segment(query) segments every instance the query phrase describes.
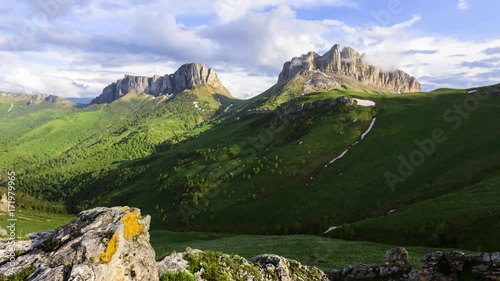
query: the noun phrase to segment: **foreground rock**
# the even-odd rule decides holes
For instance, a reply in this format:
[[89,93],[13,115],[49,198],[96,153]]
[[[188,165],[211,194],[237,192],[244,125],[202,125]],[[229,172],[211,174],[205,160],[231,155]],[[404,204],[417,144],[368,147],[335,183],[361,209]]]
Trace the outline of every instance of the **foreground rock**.
[[167,74],[163,76],[157,75],[150,77],[125,75],[125,77],[105,87],[101,95],[94,99],[91,103],[97,104],[108,103],[120,98],[130,92],[150,94],[154,96],[167,95],[173,95],[181,92],[185,90],[191,90],[200,85],[209,85],[215,88],[221,94],[230,95],[228,91],[222,84],[214,70],[202,64],[193,63],[183,65],[173,74]]
[[8,262],[9,243],[0,243],[1,258],[0,263],[0,275],[7,275],[18,274],[24,269],[31,268],[35,269],[27,280],[84,280],[88,281],[97,280],[121,280],[125,281],[140,280],[158,280],[154,251],[149,242],[149,232],[150,216],[142,217],[139,210],[126,207],[117,207],[113,208],[98,208],[81,212],[75,220],[56,231],[51,231],[36,233],[29,236],[30,240],[15,243],[16,263],[12,267]]
[[234,280],[257,281],[270,281],[274,280],[285,281],[310,280],[325,281],[329,280],[325,274],[317,268],[305,266],[295,261],[284,258],[280,256],[270,254],[260,255],[253,258],[249,261],[237,255],[232,256],[220,253],[208,252],[203,252],[199,250],[193,250],[189,249],[183,253],[177,253],[166,257],[158,263],[158,271],[161,276],[168,276],[174,280],[180,280],[179,276],[188,276],[200,280]]
[[348,47],[341,49],[338,44],[332,47],[328,52],[321,56],[314,52],[310,52],[285,63],[282,71],[279,76],[278,83],[291,81],[300,77],[306,81],[303,91],[307,93],[311,92],[332,89],[349,88],[362,91],[369,87],[373,90],[386,91],[398,93],[417,92],[421,92],[421,86],[417,79],[402,71],[396,69],[388,71],[367,63],[364,55],[361,55],[353,49]]
[[409,263],[409,257],[407,251],[402,248],[395,248],[390,250],[386,253],[384,265],[368,265],[360,264],[347,267],[342,270],[331,270],[326,272],[331,281],[377,280],[378,281],[445,281],[468,280],[489,280],[493,281],[500,280],[500,253],[495,253],[491,254],[487,253],[471,254],[467,255],[460,252],[433,252],[426,255],[420,260],[420,267],[416,269],[411,267]]
[[[155,253],[149,242],[149,216],[141,217],[139,209],[124,207],[98,208],[81,212],[75,220],[56,231],[46,231],[28,235],[30,240],[16,242],[14,249],[6,240],[0,242],[0,280],[11,280],[15,275],[15,280],[42,281],[46,280],[55,281],[136,281],[177,280],[220,281],[224,280],[265,281],[335,281],[372,280],[411,281],[500,280],[500,253],[488,253],[466,254],[459,252],[433,252],[422,257],[419,268],[414,268],[410,265],[408,252],[402,248],[395,248],[387,251],[383,265],[370,265],[358,264],[347,267],[341,270],[333,269],[323,272],[316,268],[303,265],[298,262],[271,254],[260,255],[248,260],[239,256],[213,252],[188,249],[182,253],[175,253],[164,258],[159,262],[155,262]],[[13,264],[8,263],[12,254],[17,261]]]

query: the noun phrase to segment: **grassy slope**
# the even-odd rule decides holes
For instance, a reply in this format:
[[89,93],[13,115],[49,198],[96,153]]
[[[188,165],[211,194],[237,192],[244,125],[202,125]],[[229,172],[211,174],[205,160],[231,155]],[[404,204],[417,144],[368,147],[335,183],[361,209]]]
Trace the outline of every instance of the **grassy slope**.
[[357,238],[390,243],[408,243],[424,245],[433,245],[445,243],[452,246],[472,249],[493,251],[498,249],[495,238],[500,232],[500,194],[498,190],[500,183],[500,176],[495,176],[480,183],[467,187],[462,190],[435,198],[418,202],[400,209],[388,216],[384,216],[355,223],[353,225],[357,230]]
[[[153,106],[157,101],[144,100],[143,96],[131,96],[105,107],[87,112],[104,110],[109,118],[117,118],[102,124],[115,124],[117,120],[122,122],[109,133],[100,130],[93,140],[101,150],[93,150],[95,155],[108,157],[103,163],[110,168],[76,181],[82,190],[73,195],[75,206],[86,208],[96,205],[134,205],[153,215],[153,227],[157,229],[183,229],[254,233],[322,233],[328,226],[359,222],[332,234],[338,237],[380,240],[383,235],[367,234],[361,221],[381,216],[391,210],[459,191],[493,175],[498,171],[500,154],[496,148],[500,143],[500,131],[493,122],[483,122],[499,118],[500,99],[495,95],[484,101],[456,131],[444,119],[443,114],[455,104],[463,104],[466,95],[464,90],[443,89],[435,92],[401,95],[359,93],[339,90],[308,96],[308,102],[342,96],[351,96],[377,101],[377,108],[354,107],[339,114],[320,114],[314,117],[307,115],[290,119],[284,130],[268,134],[274,122],[271,115],[261,115],[238,120],[230,113],[216,125],[203,124],[203,115],[195,119],[183,109],[194,109],[192,97],[188,94],[179,96],[179,108],[164,108],[173,112],[170,116]],[[399,154],[406,157],[416,149],[415,140],[427,139],[435,128],[443,128],[449,139],[437,148],[413,174],[392,191],[383,177],[386,171],[397,172]],[[153,128],[159,141],[162,137],[161,132],[178,124],[178,120],[201,126],[187,141],[165,147],[151,156],[142,158],[132,143],[141,144],[152,139],[145,128]],[[378,119],[371,133],[342,158],[322,171],[323,166],[357,140],[375,115]],[[498,249],[498,241],[493,239],[496,229],[488,228],[487,235],[476,240],[485,250]],[[245,105],[267,106],[269,99],[254,99],[247,102],[235,103],[234,112],[246,110]],[[474,235],[474,230],[453,243],[473,249],[477,248],[461,243]],[[491,225],[499,216],[494,212],[481,226]],[[277,85],[264,95],[270,98],[284,86]],[[429,241],[412,241],[409,235],[404,244],[428,244]],[[478,218],[474,213],[461,224],[472,224]],[[430,234],[440,233],[440,229],[427,224]],[[440,237],[437,245],[452,245]],[[94,162],[86,161],[80,167],[93,167]],[[377,231],[390,231],[379,224]],[[78,154],[65,154],[76,159]]]
[[[318,267],[324,270],[332,268],[342,269],[347,266],[359,263],[372,264],[382,264],[385,252],[395,246],[359,241],[348,241],[318,237],[309,235],[293,235],[283,236],[233,235],[205,232],[189,232],[185,233],[160,231],[151,231],[151,242],[156,251],[158,259],[174,251],[181,252],[188,247],[197,249],[219,251],[226,253],[239,255],[249,259],[259,254],[270,253],[281,255],[287,258],[296,260],[304,264]],[[412,265],[418,266],[420,258],[427,253],[441,249],[418,247],[407,247]],[[443,249],[449,251],[453,249]]]

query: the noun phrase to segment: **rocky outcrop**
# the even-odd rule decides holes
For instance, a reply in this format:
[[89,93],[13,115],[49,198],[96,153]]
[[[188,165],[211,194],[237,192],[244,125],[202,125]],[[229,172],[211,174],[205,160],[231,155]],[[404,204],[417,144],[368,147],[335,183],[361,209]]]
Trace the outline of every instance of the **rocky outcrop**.
[[361,264],[350,266],[341,270],[330,270],[325,272],[331,281],[353,281],[357,280],[400,281],[446,281],[469,280],[500,280],[500,253],[495,253],[491,254],[487,253],[469,254],[467,255],[461,252],[433,252],[426,255],[421,259],[419,268],[413,268],[409,263],[409,256],[405,249],[401,248],[390,249],[386,254],[384,265],[367,265]]
[[[141,217],[140,210],[126,207],[117,207],[113,208],[98,208],[81,212],[75,220],[56,231],[47,231],[29,235],[30,240],[16,242],[14,248],[8,243],[0,243],[0,274],[9,276],[34,267],[34,272],[26,279],[31,281],[54,280],[84,280],[88,281],[97,280],[122,280],[127,281],[138,280],[158,280],[154,251],[149,242],[149,232],[150,216]],[[15,253],[16,258],[14,264],[9,263],[11,253]]]
[[70,101],[64,98],[53,95],[43,94],[34,94],[36,95],[31,95],[29,100],[27,103],[28,106],[44,103],[71,103]]
[[284,258],[280,256],[270,254],[260,255],[253,258],[249,261],[237,255],[230,255],[189,249],[183,253],[176,253],[166,257],[158,263],[158,271],[160,276],[168,276],[172,278],[171,280],[182,280],[174,278],[182,275],[191,277],[201,281],[206,280],[236,280],[259,281],[288,281],[305,280],[328,281],[328,277],[321,271],[314,267],[305,266],[295,261]]
[[357,264],[341,269],[332,269],[323,272],[315,267],[310,267],[277,255],[269,254],[260,255],[248,260],[239,256],[213,252],[188,249],[184,252],[171,254],[156,263],[155,253],[149,242],[150,216],[142,217],[139,209],[124,207],[98,208],[81,212],[75,220],[55,231],[47,231],[29,234],[29,240],[12,243],[8,240],[0,241],[0,280],[57,281],[84,281],[181,280],[198,280],[297,281],[315,280],[320,281],[388,280],[395,281],[434,281],[477,280],[500,280],[500,253],[486,253],[466,254],[459,252],[433,252],[426,255],[421,259],[419,268],[415,268],[410,265],[408,252],[403,248],[395,248],[387,251],[383,265],[373,265]]
[[202,64],[192,63],[183,65],[173,74],[168,74],[163,76],[157,75],[150,77],[125,75],[125,77],[105,87],[101,95],[90,102],[96,104],[108,103],[120,98],[130,92],[143,93],[155,96],[166,95],[173,95],[186,90],[190,90],[200,85],[209,85],[219,90],[221,94],[229,95],[229,93],[218,78],[214,70]]
[[360,85],[365,85],[378,90],[398,93],[417,92],[421,92],[421,86],[417,79],[400,70],[387,71],[383,70],[379,67],[367,64],[365,60],[365,56],[360,54],[353,49],[348,47],[341,49],[338,44],[332,47],[328,52],[321,56],[314,52],[310,52],[285,63],[282,71],[279,76],[278,83],[291,81],[298,76],[302,76],[306,79],[305,92],[309,92],[319,90],[326,90],[338,88],[347,88],[347,86],[361,91]]

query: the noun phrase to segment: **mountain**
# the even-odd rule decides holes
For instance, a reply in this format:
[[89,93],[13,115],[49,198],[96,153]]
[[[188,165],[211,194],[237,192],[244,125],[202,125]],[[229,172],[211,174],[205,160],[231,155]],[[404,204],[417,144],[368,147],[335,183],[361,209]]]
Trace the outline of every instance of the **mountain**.
[[143,93],[155,96],[159,96],[163,95],[168,96],[174,95],[186,90],[192,90],[201,85],[208,85],[214,88],[220,94],[230,97],[229,91],[222,84],[214,70],[202,64],[193,63],[183,65],[173,74],[168,74],[163,76],[157,75],[150,77],[125,75],[125,77],[105,87],[101,95],[94,99],[91,103],[96,104],[109,103],[120,98],[125,95],[132,92],[139,93]]
[[365,61],[365,54],[361,55],[356,51],[349,47],[341,48],[337,43],[327,52],[321,56],[314,52],[310,52],[299,57],[294,57],[292,60],[285,63],[279,76],[278,83],[284,83],[289,82],[300,77],[307,81],[304,87],[304,92],[310,92],[343,88],[348,88],[358,90],[365,90],[370,87],[372,91],[392,92],[397,93],[420,92],[421,86],[417,79],[400,70],[394,70],[388,71],[376,66],[370,65]]

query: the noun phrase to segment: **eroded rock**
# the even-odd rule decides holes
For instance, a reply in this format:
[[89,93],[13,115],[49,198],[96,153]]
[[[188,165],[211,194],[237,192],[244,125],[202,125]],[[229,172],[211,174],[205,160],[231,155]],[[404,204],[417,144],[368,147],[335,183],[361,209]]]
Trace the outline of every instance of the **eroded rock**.
[[[142,217],[139,209],[124,207],[115,207],[113,208],[97,208],[81,212],[75,220],[56,231],[51,231],[36,233],[29,236],[31,240],[18,242],[15,246],[18,255],[14,269],[4,262],[0,267],[0,274],[12,275],[12,269],[16,272],[29,267],[35,267],[36,271],[27,280],[122,280],[126,281],[139,280],[158,280],[154,251],[149,242],[149,232],[150,216]],[[2,242],[0,249],[5,250],[6,244]]]

